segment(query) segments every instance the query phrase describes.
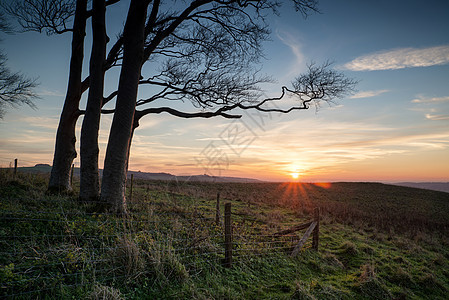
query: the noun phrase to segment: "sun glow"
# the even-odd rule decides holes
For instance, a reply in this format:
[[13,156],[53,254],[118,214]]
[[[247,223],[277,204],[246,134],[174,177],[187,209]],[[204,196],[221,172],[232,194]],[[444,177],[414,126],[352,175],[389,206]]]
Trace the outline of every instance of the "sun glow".
[[291,177],[294,179],[298,179],[299,177],[299,173],[295,172],[293,173],[291,173]]

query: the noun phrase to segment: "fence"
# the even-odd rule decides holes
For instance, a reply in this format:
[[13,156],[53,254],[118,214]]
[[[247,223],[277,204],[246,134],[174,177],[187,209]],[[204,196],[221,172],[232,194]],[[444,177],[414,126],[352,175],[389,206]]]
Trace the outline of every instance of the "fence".
[[[275,226],[260,221],[254,210],[250,210],[245,203],[237,202],[221,204],[219,193],[216,199],[199,199],[165,191],[148,191],[133,184],[129,205],[130,215],[124,219],[108,213],[99,214],[91,210],[95,204],[79,204],[75,198],[45,195],[32,191],[28,182],[20,183],[20,171],[18,180],[3,189],[5,197],[1,198],[0,245],[1,285],[0,298],[56,297],[67,294],[67,289],[77,290],[91,287],[93,282],[106,286],[114,286],[146,276],[157,282],[167,282],[206,272],[215,272],[220,266],[231,267],[258,256],[283,255],[296,255],[309,236],[313,235],[312,247],[318,250],[319,212],[315,212],[314,220],[300,225],[284,222]],[[294,232],[307,229],[301,240]],[[36,176],[33,183],[45,188]]]

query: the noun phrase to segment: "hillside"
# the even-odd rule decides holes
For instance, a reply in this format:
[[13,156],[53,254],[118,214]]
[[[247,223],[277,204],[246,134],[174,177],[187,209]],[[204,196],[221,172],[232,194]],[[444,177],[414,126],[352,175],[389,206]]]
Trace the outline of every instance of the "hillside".
[[[205,175],[178,176],[168,173],[157,173],[134,171],[128,171],[128,178],[130,178],[132,173],[135,179],[154,180],[165,180],[188,181],[193,181],[216,182],[262,182],[259,180],[250,178],[228,177],[220,177]],[[51,166],[47,164],[37,164],[33,167],[19,167],[18,170],[22,172],[37,173],[51,173]],[[74,168],[74,176],[79,177],[80,172],[80,168]],[[101,176],[103,170],[101,168],[99,171]]]
[[[449,219],[449,193],[372,183],[294,184],[266,183],[220,183],[135,180],[127,218],[95,211],[96,204],[79,204],[74,196],[45,196],[46,176],[22,173],[14,181],[10,172],[0,170],[0,277],[1,281],[0,298],[95,299],[445,299],[449,291]],[[276,237],[275,233],[310,220],[312,209],[317,206],[322,208],[319,251],[311,250],[309,241],[296,258],[289,255],[304,232]],[[224,248],[223,203],[232,203],[233,259],[232,268],[223,268]],[[216,223],[216,192],[220,193],[220,222]]]

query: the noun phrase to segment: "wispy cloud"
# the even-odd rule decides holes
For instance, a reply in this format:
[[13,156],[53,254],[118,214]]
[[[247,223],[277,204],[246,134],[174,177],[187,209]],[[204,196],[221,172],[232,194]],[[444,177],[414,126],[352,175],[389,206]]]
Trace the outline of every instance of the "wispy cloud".
[[419,95],[414,99],[410,101],[415,106],[412,110],[423,112],[425,113],[425,117],[427,120],[436,121],[449,120],[449,111],[446,102],[449,102],[449,96],[437,97],[427,97]]
[[288,32],[279,30],[276,33],[277,38],[284,44],[290,48],[295,58],[295,62],[291,64],[289,75],[293,75],[293,73],[297,73],[299,68],[300,69],[301,69],[305,62],[304,54],[302,53],[301,48],[301,44],[297,37]]
[[438,46],[420,49],[414,48],[404,48],[382,51],[362,56],[355,59],[347,63],[343,67],[346,69],[354,71],[392,70],[414,67],[423,67],[448,64],[449,62],[449,45],[442,46]]
[[43,97],[44,96],[64,97],[65,96],[63,92],[55,90],[51,90],[44,88],[40,88],[38,92],[39,96]]
[[425,115],[427,119],[432,120],[449,120],[449,115],[439,115],[427,114]]
[[419,97],[410,101],[413,103],[437,103],[449,101],[449,96],[445,96],[447,97],[435,97],[431,98]]
[[[251,163],[260,165],[252,165],[253,170],[261,170],[267,166],[271,166],[279,172],[289,173],[295,168],[299,168],[301,172],[310,176],[316,172],[326,174],[318,170],[326,170],[340,166],[348,167],[355,163],[366,161],[372,161],[378,159],[383,160],[390,156],[437,150],[449,149],[449,130],[442,128],[431,127],[423,128],[419,126],[399,129],[394,126],[386,126],[382,120],[373,119],[356,122],[337,121],[327,122],[318,119],[314,120],[289,120],[282,125],[273,128],[248,147],[241,158],[242,162],[238,162],[230,167],[239,168],[243,165],[247,165]],[[299,132],[296,128],[308,128]]]
[[352,99],[366,98],[373,97],[380,95],[389,91],[390,90],[379,90],[375,91],[364,91],[358,92],[350,97]]
[[39,127],[43,128],[52,129],[52,130],[56,129],[58,122],[58,118],[54,117],[38,117],[26,116],[28,117],[24,117],[20,118],[20,121],[27,124],[31,127]]

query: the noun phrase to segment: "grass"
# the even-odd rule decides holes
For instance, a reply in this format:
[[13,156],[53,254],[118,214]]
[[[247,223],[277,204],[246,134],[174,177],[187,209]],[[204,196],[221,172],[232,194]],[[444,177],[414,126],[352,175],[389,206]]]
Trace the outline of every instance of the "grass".
[[[48,178],[44,175],[19,173],[15,181],[7,170],[0,170],[0,277],[1,281],[0,298],[87,299],[370,299],[446,299],[449,290],[449,238],[447,234],[449,210],[449,194],[371,183],[340,183],[329,185],[248,184],[139,181],[134,182],[133,202],[129,203],[130,216],[125,219],[109,214],[98,214],[92,211],[92,205],[78,203],[75,196],[66,195],[56,196],[46,195],[45,190]],[[320,251],[312,251],[309,241],[298,257],[291,258],[289,252],[301,234],[273,239],[270,234],[309,220],[314,206],[320,206],[323,212],[320,228]],[[232,202],[234,243],[234,266],[229,269],[221,267],[224,256],[222,224],[215,224],[216,192],[221,196],[221,214],[225,202]]]

